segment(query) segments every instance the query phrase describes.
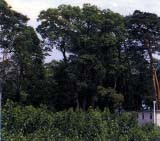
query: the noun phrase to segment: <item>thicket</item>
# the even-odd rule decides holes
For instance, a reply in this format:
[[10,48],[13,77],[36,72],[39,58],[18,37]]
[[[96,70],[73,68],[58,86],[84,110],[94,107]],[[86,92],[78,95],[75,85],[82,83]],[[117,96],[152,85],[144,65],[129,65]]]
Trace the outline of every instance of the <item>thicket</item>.
[[3,132],[2,136],[4,141],[156,141],[160,135],[160,129],[155,127],[151,124],[146,125],[141,127],[137,125],[136,118],[136,113],[129,113],[125,112],[120,115],[116,114],[111,114],[108,109],[101,111],[99,109],[95,109],[89,108],[87,112],[82,111],[80,110],[76,110],[70,109],[66,111],[56,112],[49,111],[43,106],[40,108],[35,108],[32,106],[21,106],[16,104],[11,101],[8,101],[3,108]]

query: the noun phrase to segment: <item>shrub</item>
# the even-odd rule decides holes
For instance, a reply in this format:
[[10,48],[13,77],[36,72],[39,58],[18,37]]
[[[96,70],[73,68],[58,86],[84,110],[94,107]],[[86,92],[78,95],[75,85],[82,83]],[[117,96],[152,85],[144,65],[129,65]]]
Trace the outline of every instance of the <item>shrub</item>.
[[110,114],[109,110],[106,108],[103,112],[98,109],[90,109],[86,112],[79,110],[75,111],[72,109],[66,110],[68,111],[54,112],[49,111],[45,108],[35,108],[32,106],[20,106],[10,101],[8,101],[3,107],[3,112],[2,110],[3,118],[3,129],[2,136],[3,140],[10,141],[42,141],[46,140],[59,141],[155,141],[160,135],[160,129],[156,128],[152,125],[141,126],[143,127],[138,126],[134,114],[132,113],[124,113],[121,115],[114,114]]

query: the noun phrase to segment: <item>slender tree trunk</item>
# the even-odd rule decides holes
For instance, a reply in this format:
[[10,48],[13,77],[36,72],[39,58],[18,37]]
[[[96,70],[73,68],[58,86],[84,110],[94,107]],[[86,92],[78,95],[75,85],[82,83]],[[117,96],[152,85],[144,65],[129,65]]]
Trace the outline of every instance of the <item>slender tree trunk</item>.
[[114,89],[116,89],[117,85],[117,79],[115,75],[114,84]]
[[91,97],[91,105],[94,109],[95,105],[95,102],[96,96],[95,95]]
[[80,105],[78,97],[78,93],[77,95],[76,100],[76,108],[79,109],[80,109]]
[[67,59],[65,46],[65,42],[63,41],[61,46],[60,49],[62,53],[63,57],[64,63],[67,64]]
[[67,63],[67,59],[65,49],[64,50],[62,53],[63,55],[63,59],[65,63],[66,65]]
[[152,53],[151,45],[151,41],[147,40],[149,41],[146,41],[146,45],[148,49],[148,53],[150,58],[150,67],[152,74],[153,83],[155,91],[155,95],[157,103],[157,108],[160,109],[160,88],[157,76],[156,71],[154,65]]
[[20,83],[20,79],[21,73],[20,75],[21,71],[21,69],[18,65],[17,68],[17,73],[16,71],[17,75],[16,73],[17,77],[16,80],[17,78],[16,83],[16,96],[15,97],[17,102],[20,102],[20,90],[21,84]]
[[126,100],[125,99],[126,103],[125,103],[127,108],[131,106],[132,100],[132,91],[130,91],[130,87],[131,79],[128,78],[131,78],[131,66],[129,58],[129,53],[125,42],[124,42],[125,56],[127,64],[127,69],[128,67],[127,72],[127,73],[125,81],[125,92],[126,96],[125,94]]
[[87,107],[86,108],[87,103],[87,99],[85,95],[83,98],[82,105],[82,109],[85,111]]

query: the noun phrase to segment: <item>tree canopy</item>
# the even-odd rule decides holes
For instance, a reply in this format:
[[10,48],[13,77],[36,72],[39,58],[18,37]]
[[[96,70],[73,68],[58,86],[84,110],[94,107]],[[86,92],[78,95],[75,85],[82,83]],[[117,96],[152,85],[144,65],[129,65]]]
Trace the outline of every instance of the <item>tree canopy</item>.
[[[103,109],[108,106],[112,112],[116,109],[122,107],[126,110],[141,110],[141,106],[144,101],[148,107],[151,107],[151,102],[155,97],[150,66],[151,61],[150,54],[154,55],[159,53],[159,27],[160,23],[159,17],[155,14],[143,12],[137,10],[131,15],[125,17],[108,9],[99,9],[96,5],[84,4],[83,7],[67,5],[61,5],[56,8],[51,8],[41,11],[38,17],[39,24],[36,31],[31,27],[27,25],[28,18],[20,13],[12,10],[5,1],[1,1],[0,22],[1,29],[0,32],[1,38],[0,47],[2,52],[1,69],[1,75],[5,82],[3,88],[3,96],[5,100],[10,99],[25,104],[31,104],[35,106],[46,104],[49,108],[59,110],[67,109],[71,107],[86,110],[91,106]],[[48,63],[44,61],[45,55],[54,48],[58,49],[63,54],[63,60],[59,61],[54,60]],[[155,68],[158,68],[158,60],[155,58],[152,59]],[[43,39],[40,40],[36,33],[37,31]],[[150,44],[150,52],[148,52],[148,44]]]

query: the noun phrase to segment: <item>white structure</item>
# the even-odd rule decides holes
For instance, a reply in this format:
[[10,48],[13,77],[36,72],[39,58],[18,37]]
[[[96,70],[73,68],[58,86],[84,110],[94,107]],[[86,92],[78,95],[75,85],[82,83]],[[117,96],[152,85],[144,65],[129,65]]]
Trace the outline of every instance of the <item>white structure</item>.
[[158,126],[160,126],[160,110],[156,110],[156,101],[153,101],[153,111],[146,111],[138,112],[138,124],[141,125],[148,123],[153,123]]
[[155,113],[155,115],[153,111],[150,111],[138,112],[138,124],[141,125],[148,123],[153,123],[158,126],[160,126],[160,110],[156,110]]

